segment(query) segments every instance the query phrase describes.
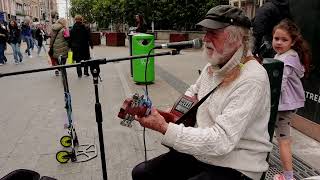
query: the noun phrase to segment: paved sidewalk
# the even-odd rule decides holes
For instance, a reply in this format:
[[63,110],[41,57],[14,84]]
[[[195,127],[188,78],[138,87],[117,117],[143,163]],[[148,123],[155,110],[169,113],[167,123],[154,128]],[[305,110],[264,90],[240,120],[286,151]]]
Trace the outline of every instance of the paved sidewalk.
[[[100,151],[98,157],[90,161],[82,163],[75,163],[59,164],[55,159],[56,152],[63,149],[59,142],[60,138],[68,132],[62,127],[66,119],[66,113],[64,107],[64,101],[63,88],[60,77],[54,76],[54,71],[50,71],[0,78],[0,115],[0,177],[16,169],[23,168],[35,170],[42,175],[54,177],[60,180],[98,180],[102,179]],[[136,92],[143,93],[144,86],[133,83],[130,73],[129,61],[101,65],[101,76],[103,80],[99,85],[99,91],[103,114],[103,127],[108,179],[113,180],[131,180],[131,169],[138,163],[144,160],[144,152],[142,134],[142,128],[135,122],[132,129],[121,126],[117,114],[124,99]],[[155,61],[155,83],[149,86],[149,93],[154,105],[161,109],[166,109],[172,106],[177,97],[192,83],[198,78],[198,71],[206,62],[201,59],[201,51],[185,50],[182,55],[157,57]],[[70,90],[72,98],[73,114],[80,144],[91,143],[99,144],[94,108],[95,101],[94,90],[91,76],[78,79],[75,68],[67,70]],[[293,129],[293,153],[313,167],[320,169],[320,143]],[[48,67],[47,58],[45,54],[37,58],[35,50],[32,58],[25,57],[22,64],[14,65],[12,55],[7,51],[8,64],[0,67],[0,73]],[[168,150],[160,144],[161,134],[147,130],[146,136],[148,160]],[[108,58],[125,57],[129,55],[128,47],[111,47],[102,45],[94,48],[94,58]]]

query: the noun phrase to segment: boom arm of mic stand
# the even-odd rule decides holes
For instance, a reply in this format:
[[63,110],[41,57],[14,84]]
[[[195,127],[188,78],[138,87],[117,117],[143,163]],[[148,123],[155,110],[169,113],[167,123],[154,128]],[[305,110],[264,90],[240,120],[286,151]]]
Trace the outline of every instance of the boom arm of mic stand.
[[137,59],[149,57],[163,56],[168,55],[175,55],[179,54],[179,51],[175,50],[172,50],[172,51],[156,53],[149,56],[147,55],[142,55],[125,57],[112,59],[107,60],[106,58],[83,61],[82,62],[69,65],[61,65],[45,68],[35,69],[20,71],[11,72],[7,73],[0,73],[0,78],[7,76],[11,76],[16,75],[33,73],[38,72],[54,70],[62,68],[68,68],[80,66],[84,66],[87,62],[89,64],[93,62],[100,64],[106,64],[112,62],[126,61],[127,60]]

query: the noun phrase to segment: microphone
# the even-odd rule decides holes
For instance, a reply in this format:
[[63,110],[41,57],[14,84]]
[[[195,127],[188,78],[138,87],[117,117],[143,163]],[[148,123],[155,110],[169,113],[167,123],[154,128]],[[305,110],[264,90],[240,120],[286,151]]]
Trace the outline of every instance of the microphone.
[[170,48],[179,50],[189,48],[193,48],[198,49],[202,48],[202,40],[198,38],[193,40],[188,41],[184,41],[178,42],[169,43],[157,45],[155,45],[154,49],[157,49]]

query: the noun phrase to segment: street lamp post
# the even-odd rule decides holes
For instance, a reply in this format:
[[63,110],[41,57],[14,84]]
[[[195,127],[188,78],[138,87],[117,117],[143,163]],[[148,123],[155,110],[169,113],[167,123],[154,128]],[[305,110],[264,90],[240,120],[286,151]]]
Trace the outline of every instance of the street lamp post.
[[68,23],[70,24],[69,19],[69,13],[68,4],[68,0],[66,0],[66,18]]
[[52,21],[51,10],[51,0],[48,0],[48,4],[49,14],[48,18],[49,16],[49,23],[50,29],[52,25]]

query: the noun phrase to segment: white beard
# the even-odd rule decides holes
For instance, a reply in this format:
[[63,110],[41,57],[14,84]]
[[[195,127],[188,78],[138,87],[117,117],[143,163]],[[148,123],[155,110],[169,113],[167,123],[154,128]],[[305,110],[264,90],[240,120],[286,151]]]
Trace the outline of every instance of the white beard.
[[[233,48],[228,48],[224,47],[222,53],[218,53],[216,49],[213,44],[214,43],[209,42],[205,42],[204,49],[202,55],[203,59],[207,60],[211,65],[215,66],[219,65],[224,64],[229,60],[228,57],[230,57],[230,54],[235,52],[234,51]],[[212,53],[210,56],[209,51],[212,51]],[[209,49],[206,47],[210,47]]]
[[207,49],[205,47],[202,53],[202,58],[209,62],[211,65],[216,66],[220,64],[222,60],[222,56],[221,54],[217,54],[210,56],[208,55],[207,51],[210,51]]
[[[211,65],[216,66],[220,64],[224,63],[226,57],[226,53],[224,53],[229,51],[224,50],[224,52],[222,53],[218,53],[216,49],[213,44],[214,43],[209,42],[205,42],[204,49],[202,55],[203,58],[208,61]],[[210,56],[209,51],[212,51],[212,53]],[[208,47],[212,48],[210,49],[206,48]]]

